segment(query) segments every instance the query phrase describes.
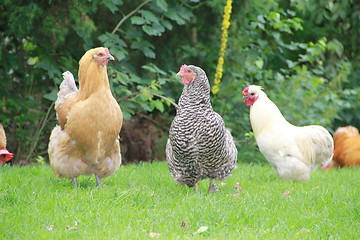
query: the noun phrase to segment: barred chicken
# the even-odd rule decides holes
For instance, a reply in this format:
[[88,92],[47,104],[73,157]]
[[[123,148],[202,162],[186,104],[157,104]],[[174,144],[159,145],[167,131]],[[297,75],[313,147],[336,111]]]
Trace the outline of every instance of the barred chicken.
[[13,153],[11,153],[6,149],[7,143],[6,134],[5,136],[5,131],[2,124],[0,124],[0,164],[3,164],[9,161],[13,158]]
[[220,190],[213,180],[218,179],[220,180],[228,177],[236,166],[237,160],[237,151],[231,133],[225,127],[224,121],[220,115],[213,110],[210,100],[210,86],[206,74],[201,68],[191,65],[183,65],[177,75],[182,77],[182,81],[184,85],[183,91],[180,97],[177,109],[177,113],[170,127],[169,136],[166,147],[166,155],[168,166],[173,178],[177,183],[191,187],[195,187],[195,191],[198,191],[198,182],[203,179],[210,178],[209,192]]
[[266,95],[259,86],[252,85],[245,88],[242,93],[244,96],[246,105],[250,107],[250,118],[251,124],[256,140],[258,147],[264,156],[275,169],[279,176],[285,179],[304,181],[310,180],[310,173],[316,169],[321,164],[325,165],[331,160],[334,147],[333,139],[329,132],[322,126],[314,125],[299,127],[290,124],[283,116],[278,108]]
[[60,86],[60,90],[58,94],[58,98],[55,104],[55,108],[59,125],[54,128],[51,134],[48,150],[51,165],[57,177],[71,178],[76,187],[78,175],[88,175],[95,174],[97,185],[101,186],[101,179],[112,175],[119,167],[121,163],[120,147],[119,142],[119,133],[121,129],[123,118],[121,110],[117,102],[111,92],[107,72],[107,68],[108,60],[115,60],[107,48],[99,47],[87,51],[81,59],[79,63],[79,89],[77,89],[73,75],[68,71],[63,74],[64,79]]

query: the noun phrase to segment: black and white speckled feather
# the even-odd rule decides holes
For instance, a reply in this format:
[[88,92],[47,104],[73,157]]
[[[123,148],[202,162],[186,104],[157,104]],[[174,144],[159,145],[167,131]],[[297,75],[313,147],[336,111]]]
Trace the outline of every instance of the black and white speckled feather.
[[201,68],[191,65],[186,67],[195,72],[196,76],[195,80],[189,84],[185,84],[177,109],[177,114],[172,123],[170,128],[169,137],[166,148],[166,153],[168,165],[174,179],[178,183],[192,187],[200,180],[208,178],[211,179],[224,179],[231,174],[232,169],[236,168],[237,156],[237,150],[230,132],[226,129],[223,119],[212,108],[210,100],[210,86],[206,74]]

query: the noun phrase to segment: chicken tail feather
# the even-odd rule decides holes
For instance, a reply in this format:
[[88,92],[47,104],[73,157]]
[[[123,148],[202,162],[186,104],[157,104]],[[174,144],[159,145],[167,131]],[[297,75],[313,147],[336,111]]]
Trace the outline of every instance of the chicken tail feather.
[[60,89],[57,95],[58,97],[55,103],[55,109],[57,109],[63,104],[65,100],[68,96],[73,94],[77,92],[78,90],[77,86],[76,86],[74,77],[71,72],[67,71],[63,73],[63,79],[64,79],[60,85]]

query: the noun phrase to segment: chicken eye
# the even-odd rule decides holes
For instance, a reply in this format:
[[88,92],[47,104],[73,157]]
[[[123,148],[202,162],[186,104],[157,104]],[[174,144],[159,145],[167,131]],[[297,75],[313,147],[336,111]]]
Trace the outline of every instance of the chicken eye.
[[185,71],[188,73],[190,73],[193,72],[189,69]]
[[98,57],[99,56],[101,57],[105,55],[102,53],[98,53]]
[[255,93],[253,92],[251,92],[250,95],[255,95]]

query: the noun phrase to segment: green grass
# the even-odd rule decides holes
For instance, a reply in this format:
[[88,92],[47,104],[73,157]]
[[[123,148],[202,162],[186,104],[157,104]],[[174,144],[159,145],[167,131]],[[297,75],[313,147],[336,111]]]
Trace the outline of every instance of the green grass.
[[[151,239],[149,233],[160,233],[159,239],[360,239],[360,169],[347,169],[323,171],[319,170],[313,173],[309,182],[296,182],[280,180],[269,165],[241,163],[228,180],[218,184],[222,191],[207,194],[208,181],[200,182],[198,194],[188,188],[177,185],[171,178],[165,162],[156,162],[124,166],[114,175],[103,180],[104,186],[97,189],[94,177],[79,177],[80,188],[74,189],[70,180],[56,178],[48,165],[19,167],[0,166],[0,239]],[[207,230],[201,233],[196,233],[201,226],[208,226]],[[233,188],[236,183],[241,183],[242,190]]]

